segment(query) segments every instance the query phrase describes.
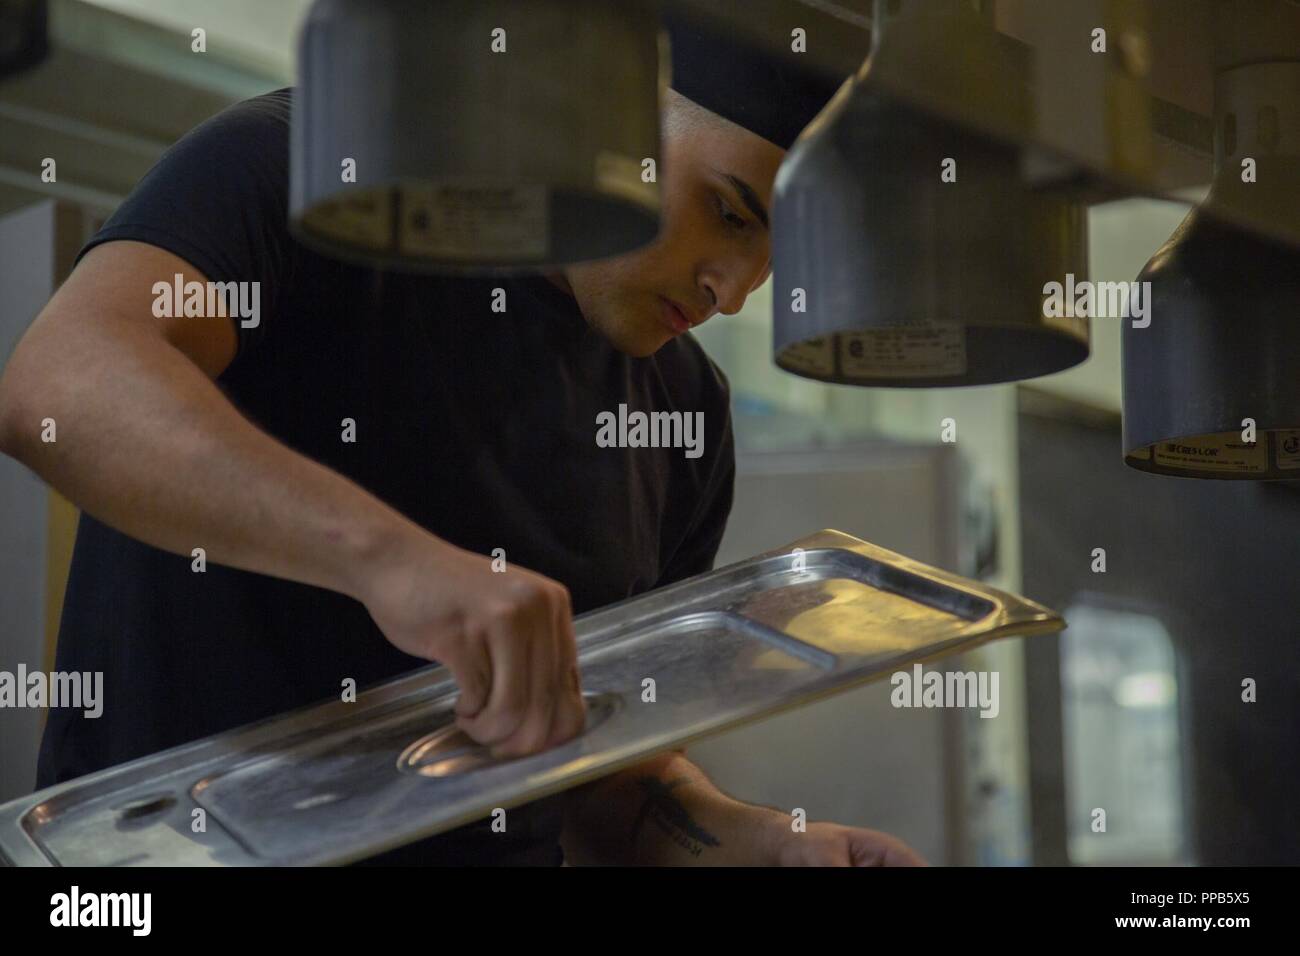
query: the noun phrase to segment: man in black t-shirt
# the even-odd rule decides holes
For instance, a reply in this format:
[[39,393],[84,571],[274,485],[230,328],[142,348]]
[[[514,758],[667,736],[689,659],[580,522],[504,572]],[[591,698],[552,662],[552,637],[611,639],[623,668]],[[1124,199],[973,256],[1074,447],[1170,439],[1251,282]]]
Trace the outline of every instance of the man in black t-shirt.
[[[0,380],[0,442],[83,509],[60,629],[56,669],[104,672],[106,702],[101,719],[51,710],[37,777],[42,787],[338,694],[344,679],[363,687],[436,659],[449,667],[458,685],[457,722],[469,735],[507,755],[527,754],[574,737],[583,724],[571,616],[710,569],[731,505],[734,460],[727,379],[680,324],[736,311],[769,273],[768,206],[783,148],[672,92],[665,115],[663,233],[650,248],[543,276],[486,279],[396,275],[338,263],[300,246],[286,231],[290,89],[238,103],[173,145],[79,256],[76,268],[25,335]],[[561,843],[575,862],[795,863],[914,862],[914,853],[888,835],[818,822],[795,834],[787,814],[726,798],[678,751],[512,812],[507,835],[478,823],[383,856],[382,862],[558,863]],[[703,414],[704,438],[698,458],[673,448],[605,448],[595,441],[597,413],[629,409]],[[179,281],[251,283],[257,308],[229,318],[157,307]],[[44,419],[57,421],[57,442],[40,440]],[[506,312],[493,310],[495,288],[506,290]],[[503,549],[509,570],[493,572],[495,549]]]

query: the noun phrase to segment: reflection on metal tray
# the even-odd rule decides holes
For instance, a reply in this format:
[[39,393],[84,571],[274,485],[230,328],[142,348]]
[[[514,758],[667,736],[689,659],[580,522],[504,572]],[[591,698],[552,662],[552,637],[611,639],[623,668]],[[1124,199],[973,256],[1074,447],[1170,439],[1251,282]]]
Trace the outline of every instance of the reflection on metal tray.
[[[432,665],[368,690],[355,703],[327,702],[70,781],[0,807],[0,857],[17,864],[112,865],[338,864],[360,859],[613,772],[695,739],[842,691],[917,661],[946,656],[998,637],[1055,632],[1064,625],[1059,616],[1044,607],[828,530],[741,562],[581,616],[574,621],[589,718],[584,733],[562,746],[528,757],[498,760],[457,733],[451,715],[456,690],[446,669]],[[206,816],[206,832],[192,832],[195,817]],[[654,681],[654,700],[642,692]]]
[[[479,744],[447,719],[448,723],[436,730],[424,735],[406,747],[397,760],[397,771],[423,776],[442,777],[471,772],[488,765],[505,762],[508,758],[494,757],[488,748]],[[586,710],[585,731],[590,732],[615,712],[622,700],[616,695],[584,692]]]

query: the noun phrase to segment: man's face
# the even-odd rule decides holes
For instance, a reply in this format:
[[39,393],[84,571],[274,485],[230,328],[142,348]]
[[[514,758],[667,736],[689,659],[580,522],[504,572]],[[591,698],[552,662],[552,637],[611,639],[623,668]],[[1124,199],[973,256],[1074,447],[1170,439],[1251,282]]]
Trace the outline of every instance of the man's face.
[[650,246],[625,255],[570,266],[547,277],[574,295],[587,322],[620,350],[635,357],[649,356],[677,335],[665,299],[674,301],[695,325],[720,312],[731,315],[741,309],[749,293],[763,283],[770,272],[770,241],[767,223],[774,179],[785,152],[782,148],[671,93],[664,125],[663,158],[659,167],[662,221],[660,234]]

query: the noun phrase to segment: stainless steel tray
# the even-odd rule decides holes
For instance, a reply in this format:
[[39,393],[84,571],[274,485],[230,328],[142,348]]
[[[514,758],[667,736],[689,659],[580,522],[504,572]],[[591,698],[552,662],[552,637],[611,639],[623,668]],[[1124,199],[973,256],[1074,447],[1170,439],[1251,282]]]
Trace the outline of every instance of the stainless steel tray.
[[[365,691],[354,704],[329,701],[73,780],[0,806],[0,859],[26,865],[209,865],[340,864],[363,858],[614,772],[689,741],[842,691],[920,661],[954,654],[995,638],[1054,632],[1065,626],[1059,615],[1039,605],[927,566],[830,529],[770,552],[581,616],[574,620],[589,717],[584,733],[560,747],[523,758],[497,761],[456,731],[450,717],[456,690],[447,670],[432,665]],[[200,807],[206,813],[206,832],[192,833],[191,822]],[[642,702],[643,680],[655,680],[655,702]]]

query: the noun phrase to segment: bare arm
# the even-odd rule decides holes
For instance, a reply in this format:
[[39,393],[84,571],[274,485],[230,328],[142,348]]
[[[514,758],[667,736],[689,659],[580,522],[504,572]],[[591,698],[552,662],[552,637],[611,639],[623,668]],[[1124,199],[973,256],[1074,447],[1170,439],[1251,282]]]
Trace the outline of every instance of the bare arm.
[[[119,241],[102,244],[89,252],[22,338],[0,379],[0,450],[20,460],[84,510],[124,533],[164,550],[187,556],[201,546],[210,561],[332,589],[362,601],[391,644],[408,653],[448,665],[461,691],[457,709],[463,730],[506,755],[525,753],[568,739],[581,729],[583,718],[568,592],[562,585],[518,566],[494,574],[487,557],[471,554],[431,534],[344,477],[288,448],[247,421],[212,382],[235,356],[233,319],[153,316],[153,284],[181,273],[187,282],[207,279],[173,254],[144,243]],[[55,421],[55,442],[42,441],[43,420]]]

